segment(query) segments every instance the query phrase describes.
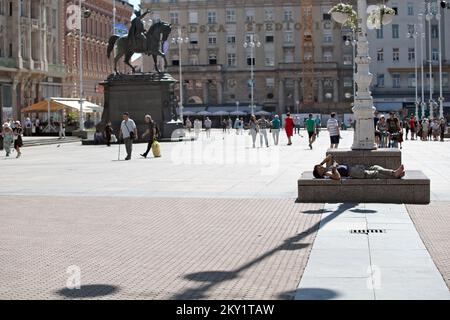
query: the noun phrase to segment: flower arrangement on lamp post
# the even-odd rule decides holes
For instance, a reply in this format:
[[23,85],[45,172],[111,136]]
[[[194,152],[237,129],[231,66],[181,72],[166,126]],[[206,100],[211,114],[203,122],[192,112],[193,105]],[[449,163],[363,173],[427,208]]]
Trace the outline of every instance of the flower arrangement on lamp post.
[[380,29],[384,25],[388,25],[392,22],[394,17],[396,13],[395,10],[385,5],[374,5],[368,7],[367,13],[368,13],[367,25],[369,29]]
[[352,6],[348,4],[340,3],[332,7],[332,8],[329,12],[329,13],[336,22],[345,25],[345,26],[356,27],[357,23],[357,15],[356,11],[354,11]]

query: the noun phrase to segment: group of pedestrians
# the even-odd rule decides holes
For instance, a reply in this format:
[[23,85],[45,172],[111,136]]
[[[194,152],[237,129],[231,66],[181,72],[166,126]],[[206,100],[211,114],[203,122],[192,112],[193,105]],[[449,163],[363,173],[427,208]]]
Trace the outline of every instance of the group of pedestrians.
[[444,118],[438,119],[432,119],[424,118],[419,120],[412,115],[410,117],[406,117],[401,121],[395,113],[396,112],[390,112],[388,119],[383,115],[376,114],[374,120],[376,142],[379,148],[398,148],[402,149],[402,143],[407,140],[438,141],[444,141],[446,130],[447,132],[447,124]]
[[22,154],[21,149],[23,146],[23,142],[22,137],[23,133],[23,129],[22,125],[20,121],[15,121],[8,119],[2,126],[1,134],[3,141],[3,146],[6,153],[6,157],[10,157],[13,149],[17,152],[16,158],[20,158]]
[[408,140],[408,136],[410,135],[411,140],[433,141],[439,141],[443,142],[447,131],[447,124],[444,118],[438,119],[431,119],[425,118],[419,121],[413,116],[404,119],[403,123],[406,133],[406,140]]

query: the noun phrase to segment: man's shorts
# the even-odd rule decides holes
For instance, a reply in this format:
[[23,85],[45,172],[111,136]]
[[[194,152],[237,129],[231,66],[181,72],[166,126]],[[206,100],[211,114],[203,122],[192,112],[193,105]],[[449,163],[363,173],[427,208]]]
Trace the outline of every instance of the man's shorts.
[[339,144],[340,141],[340,137],[338,136],[330,136],[331,144]]
[[309,132],[308,130],[309,139],[313,138],[316,134],[314,133],[316,132]]

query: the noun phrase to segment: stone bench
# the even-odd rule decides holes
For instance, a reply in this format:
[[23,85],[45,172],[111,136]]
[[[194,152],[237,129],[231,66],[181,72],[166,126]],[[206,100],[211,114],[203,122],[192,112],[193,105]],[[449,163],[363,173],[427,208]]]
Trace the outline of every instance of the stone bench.
[[407,171],[406,176],[402,179],[343,179],[339,181],[328,179],[314,179],[312,172],[305,172],[298,181],[298,202],[305,203],[384,203],[407,204],[430,204],[430,180],[420,171]]

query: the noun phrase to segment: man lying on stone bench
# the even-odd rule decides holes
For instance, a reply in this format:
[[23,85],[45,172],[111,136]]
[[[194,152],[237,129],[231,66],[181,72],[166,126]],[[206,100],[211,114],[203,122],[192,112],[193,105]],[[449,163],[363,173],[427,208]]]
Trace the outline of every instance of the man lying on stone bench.
[[330,178],[334,180],[341,180],[342,178],[365,179],[400,179],[405,176],[405,169],[403,165],[396,170],[390,170],[376,165],[372,166],[339,164],[334,160],[332,155],[328,155],[322,163],[314,167],[313,176],[318,179]]

